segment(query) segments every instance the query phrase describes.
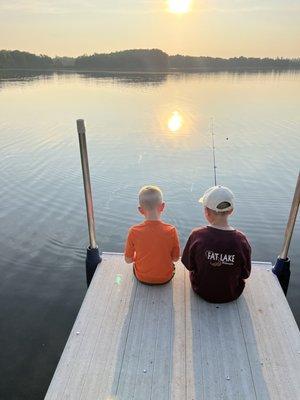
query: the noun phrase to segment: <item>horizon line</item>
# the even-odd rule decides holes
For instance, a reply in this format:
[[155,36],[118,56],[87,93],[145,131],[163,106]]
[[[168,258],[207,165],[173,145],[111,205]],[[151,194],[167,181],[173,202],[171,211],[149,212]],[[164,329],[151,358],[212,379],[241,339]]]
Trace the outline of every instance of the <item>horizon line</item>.
[[45,53],[37,53],[30,51],[26,50],[12,49],[0,49],[0,51],[7,51],[12,52],[16,51],[21,52],[32,54],[38,56],[46,56],[52,58],[65,58],[63,57],[74,59],[85,56],[90,57],[88,56],[101,55],[106,55],[128,51],[139,50],[158,50],[163,52],[170,57],[178,56],[199,58],[200,57],[217,58],[226,60],[234,58],[244,58],[271,59],[300,60],[300,55],[296,57],[292,57],[274,56],[275,57],[267,56],[262,57],[258,56],[252,56],[238,55],[227,57],[216,56],[208,55],[194,55],[175,53],[177,54],[171,54],[161,49],[153,47],[148,48],[128,48],[120,50],[115,50],[104,52],[84,53],[76,56],[60,55],[56,55],[52,56]]

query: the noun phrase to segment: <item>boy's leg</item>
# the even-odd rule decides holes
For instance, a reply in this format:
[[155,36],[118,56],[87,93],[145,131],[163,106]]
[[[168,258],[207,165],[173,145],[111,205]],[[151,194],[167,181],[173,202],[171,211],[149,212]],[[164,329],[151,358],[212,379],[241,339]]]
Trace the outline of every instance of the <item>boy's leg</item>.
[[155,284],[143,282],[144,281],[140,281],[136,275],[135,269],[133,264],[133,273],[138,282],[142,283],[142,284],[151,286],[155,285]]
[[140,280],[137,278],[134,266],[134,263],[133,266],[133,273],[136,279],[141,283],[145,285],[151,286],[155,286],[164,285],[170,282],[173,278],[175,274],[175,265],[174,267],[173,274],[171,278],[167,281],[162,283],[150,283],[144,282]]

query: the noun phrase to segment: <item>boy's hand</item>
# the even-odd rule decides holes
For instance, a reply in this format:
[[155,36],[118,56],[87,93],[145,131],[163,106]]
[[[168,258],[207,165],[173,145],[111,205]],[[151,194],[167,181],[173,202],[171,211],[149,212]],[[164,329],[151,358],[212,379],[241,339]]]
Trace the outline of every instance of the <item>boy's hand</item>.
[[126,257],[125,255],[125,262],[129,264],[134,262],[134,259],[130,257]]

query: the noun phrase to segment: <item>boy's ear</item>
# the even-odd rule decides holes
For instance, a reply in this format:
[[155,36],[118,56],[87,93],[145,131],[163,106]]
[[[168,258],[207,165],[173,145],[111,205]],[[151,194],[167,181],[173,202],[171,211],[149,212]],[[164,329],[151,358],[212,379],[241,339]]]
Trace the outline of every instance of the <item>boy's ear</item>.
[[159,206],[159,211],[162,212],[163,212],[163,211],[165,208],[165,202],[162,202]]
[[143,215],[144,215],[144,211],[142,207],[140,206],[138,206],[138,211]]

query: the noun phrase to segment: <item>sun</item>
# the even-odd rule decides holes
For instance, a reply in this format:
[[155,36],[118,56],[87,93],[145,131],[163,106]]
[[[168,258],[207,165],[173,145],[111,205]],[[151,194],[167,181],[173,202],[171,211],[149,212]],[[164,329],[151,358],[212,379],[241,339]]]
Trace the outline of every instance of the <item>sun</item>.
[[170,12],[178,14],[182,14],[190,12],[192,0],[168,0],[168,7]]

